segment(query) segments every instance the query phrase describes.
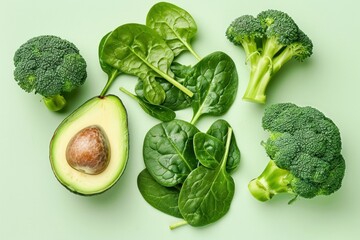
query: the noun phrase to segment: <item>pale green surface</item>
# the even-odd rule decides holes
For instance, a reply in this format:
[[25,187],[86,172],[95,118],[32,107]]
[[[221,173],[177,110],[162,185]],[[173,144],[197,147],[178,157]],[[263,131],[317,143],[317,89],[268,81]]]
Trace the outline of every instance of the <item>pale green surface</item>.
[[[1,135],[0,182],[1,186],[0,207],[0,240],[43,239],[60,240],[131,239],[206,240],[225,239],[315,239],[319,240],[338,239],[358,239],[360,232],[359,176],[360,172],[359,124],[360,120],[359,103],[360,73],[359,48],[356,44],[360,38],[357,0],[330,1],[320,0],[287,1],[281,0],[225,0],[219,1],[197,0],[170,1],[190,12],[195,19],[199,29],[197,37],[193,42],[194,48],[202,57],[218,49],[228,53],[237,64],[240,80],[238,96],[234,105],[224,117],[233,127],[242,155],[242,161],[239,168],[233,175],[236,185],[236,191],[229,213],[217,223],[201,228],[185,226],[173,231],[167,227],[178,220],[159,212],[148,205],[141,196],[136,185],[136,177],[144,166],[142,158],[142,141],[147,130],[158,122],[144,114],[133,100],[118,90],[121,85],[131,91],[136,79],[122,75],[113,85],[109,92],[119,95],[128,110],[130,138],[130,158],[124,174],[118,183],[109,191],[99,196],[85,197],[72,194],[58,183],[51,170],[48,158],[48,146],[54,130],[69,113],[88,99],[99,94],[106,81],[106,75],[101,71],[97,57],[97,46],[102,36],[119,25],[130,22],[144,23],[147,10],[158,1],[134,0],[90,1],[0,0],[0,18],[1,40],[0,48],[1,100]],[[311,105],[322,111],[336,123],[342,132],[343,152],[347,165],[346,175],[341,189],[333,195],[310,200],[300,199],[292,205],[287,205],[289,195],[280,196],[267,203],[257,202],[248,192],[247,183],[261,172],[268,160],[259,142],[267,136],[260,127],[263,106],[245,102],[241,98],[247,84],[248,70],[244,63],[243,51],[229,43],[224,36],[225,29],[233,19],[243,14],[254,14],[269,8],[279,9],[289,13],[314,42],[314,54],[310,60],[303,64],[292,62],[278,73],[268,90],[268,103],[291,101],[299,105]],[[25,93],[17,85],[12,77],[13,65],[12,58],[15,50],[28,39],[41,34],[54,34],[72,41],[76,44],[88,63],[88,77],[87,82],[69,107],[62,113],[50,113],[42,103],[40,96]],[[207,117],[199,121],[198,127],[205,131],[216,118]],[[191,110],[178,113],[178,119],[191,120]],[[196,60],[187,54],[181,61],[191,64]]]

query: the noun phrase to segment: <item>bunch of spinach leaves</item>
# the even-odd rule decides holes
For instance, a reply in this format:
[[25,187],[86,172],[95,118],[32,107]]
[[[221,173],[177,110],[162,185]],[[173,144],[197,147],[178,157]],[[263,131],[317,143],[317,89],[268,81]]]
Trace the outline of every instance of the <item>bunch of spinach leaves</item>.
[[[235,184],[230,174],[239,166],[240,154],[232,128],[225,120],[219,119],[212,124],[206,133],[199,130],[195,125],[203,115],[220,116],[227,112],[235,100],[238,86],[238,77],[235,63],[228,55],[220,51],[213,52],[202,58],[192,49],[191,42],[197,32],[196,22],[188,12],[170,3],[161,2],[154,5],[149,11],[146,18],[146,24],[129,23],[120,26],[105,35],[100,42],[98,54],[101,68],[108,76],[108,82],[102,93],[104,94],[113,81],[121,74],[135,75],[138,79],[134,94],[122,87],[119,89],[134,99],[145,112],[162,121],[147,132],[143,145],[143,157],[146,168],[137,176],[138,187],[145,200],[154,207],[167,214],[184,219],[179,224],[175,224],[170,228],[175,228],[183,224],[194,226],[202,226],[215,222],[228,212],[235,190]],[[186,65],[173,60],[185,51],[190,52],[197,61],[194,65]],[[194,110],[191,122],[177,119],[175,111],[190,107]]]
[[184,224],[188,224],[195,227],[202,226],[215,222],[226,214],[229,210],[235,189],[234,181],[230,175],[239,164],[240,160],[240,154],[232,128],[227,121],[220,119],[214,122],[206,133],[200,131],[192,124],[182,120],[175,120],[159,123],[149,130],[145,137],[143,148],[143,155],[146,168],[138,176],[137,182],[139,190],[146,201],[155,208],[169,215],[185,219],[179,223],[171,226],[172,229]]
[[[173,4],[165,2],[159,2],[151,7],[147,15],[145,25],[134,23],[125,24],[108,33],[102,38],[99,48],[99,59],[101,67],[109,76],[108,85],[121,73],[137,76],[139,80],[135,86],[135,95],[123,88],[120,89],[135,100],[146,113],[162,121],[170,121],[176,117],[175,111],[190,107],[192,107],[194,114],[191,122],[194,124],[202,115],[222,115],[229,109],[235,98],[238,85],[238,78],[235,64],[229,56],[220,51],[212,53],[202,58],[192,49],[191,42],[197,32],[197,26],[192,16],[185,10]],[[189,67],[173,60],[185,51],[190,52],[198,62],[194,65]]]

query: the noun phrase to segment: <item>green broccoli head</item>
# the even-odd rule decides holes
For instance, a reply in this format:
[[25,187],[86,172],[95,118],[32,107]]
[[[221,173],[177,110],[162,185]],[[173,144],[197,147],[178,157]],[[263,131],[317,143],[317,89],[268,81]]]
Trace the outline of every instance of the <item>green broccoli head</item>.
[[255,57],[254,54],[259,54],[258,41],[263,38],[264,34],[263,27],[258,19],[251,15],[244,15],[235,19],[226,30],[226,36],[230,42],[238,46],[242,46],[246,54],[247,61],[248,59],[249,61],[251,57]]
[[294,21],[287,13],[277,10],[270,9],[260,12],[257,16],[257,20],[258,18],[264,30],[266,37],[270,40],[275,42],[272,43],[273,47],[278,45],[277,50],[294,42],[298,39],[298,27]]
[[269,83],[273,77],[283,66],[293,58],[301,62],[311,56],[313,52],[313,45],[309,37],[300,29],[296,23],[287,13],[277,10],[270,9],[261,12],[255,17],[248,15],[241,16],[234,20],[226,30],[226,35],[229,41],[238,46],[243,46],[246,56],[246,62],[250,62],[250,77],[248,85],[243,97],[243,99],[259,103],[266,103],[266,90]]
[[271,105],[265,108],[265,112],[262,121],[263,128],[270,133],[269,138],[262,143],[271,162],[259,177],[251,181],[249,188],[255,197],[264,201],[281,192],[286,192],[306,198],[311,198],[320,195],[328,195],[336,191],[341,187],[341,183],[345,172],[345,162],[341,154],[341,139],[339,130],[332,120],[326,117],[323,113],[316,109],[311,107],[300,107],[290,103],[280,103]]
[[19,47],[14,56],[14,62],[15,68],[14,73],[14,77],[20,87],[27,92],[34,92],[43,96],[44,102],[49,109],[55,111],[62,109],[65,105],[66,101],[63,94],[68,93],[79,87],[85,82],[87,75],[86,68],[87,64],[77,48],[73,43],[55,36],[49,35],[42,35],[29,40]]

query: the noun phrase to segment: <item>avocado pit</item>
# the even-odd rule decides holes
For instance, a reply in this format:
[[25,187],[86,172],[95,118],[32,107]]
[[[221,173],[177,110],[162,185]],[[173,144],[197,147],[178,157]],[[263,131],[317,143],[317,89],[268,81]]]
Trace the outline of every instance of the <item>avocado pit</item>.
[[66,149],[66,159],[69,165],[76,170],[84,173],[93,175],[98,174],[104,171],[108,165],[110,158],[110,145],[107,137],[104,131],[98,126],[93,125],[84,128],[74,135],[69,142]]

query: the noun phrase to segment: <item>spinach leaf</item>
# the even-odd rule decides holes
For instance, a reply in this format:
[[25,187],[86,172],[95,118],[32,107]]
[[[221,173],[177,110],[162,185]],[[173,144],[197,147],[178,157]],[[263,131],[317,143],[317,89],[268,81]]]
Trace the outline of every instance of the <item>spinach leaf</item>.
[[143,169],[138,176],[137,181],[137,185],[139,190],[143,197],[150,205],[159,210],[167,214],[175,217],[182,218],[181,214],[178,207],[179,189],[175,187],[165,187],[161,185],[157,182],[155,180],[150,174],[147,169]]
[[174,73],[177,80],[178,81],[182,83],[183,83],[186,81],[186,77],[191,74],[193,70],[192,66],[185,65],[181,64],[178,62],[173,62],[170,67],[171,71]]
[[[232,134],[231,142],[230,142],[228,158],[226,167],[228,172],[230,173],[236,169],[240,163],[241,155],[240,151],[237,145],[236,139],[234,134]],[[227,121],[222,119],[218,119],[211,125],[207,132],[207,134],[213,136],[222,141],[225,146],[226,143],[228,129],[230,125]]]
[[234,181],[230,175],[226,170],[226,164],[231,140],[232,130],[230,127],[228,130],[225,151],[220,164],[214,169],[210,169],[203,166],[200,166],[191,172],[184,182],[179,194],[179,209],[181,214],[188,224],[192,226],[203,226],[215,222],[227,213],[231,204],[235,189],[235,185]]
[[110,33],[103,46],[102,54],[104,62],[114,68],[115,68],[124,73],[137,76],[144,81],[144,96],[151,104],[161,104],[164,100],[166,96],[164,91],[161,86],[156,80],[156,78],[162,78],[168,81],[172,84],[191,97],[193,93],[172,78],[172,73],[169,69],[174,57],[174,54],[163,39],[153,30],[145,25],[133,23],[130,23],[120,26]]
[[174,52],[175,56],[179,55],[183,51],[188,50],[199,60],[201,59],[192,48],[190,43],[196,34],[197,30],[196,24],[192,16],[188,12],[181,8],[177,6],[170,3],[165,2],[161,2],[154,5],[149,11],[146,20],[146,25],[155,30],[167,43]]
[[102,38],[99,44],[98,51],[99,62],[102,69],[108,76],[108,78],[107,82],[105,86],[100,94],[100,97],[105,96],[105,95],[113,81],[121,74],[121,71],[107,64],[104,60],[107,57],[104,57],[104,47],[108,38],[111,33],[112,32],[109,32]]
[[173,119],[174,120],[157,124],[149,130],[145,136],[143,147],[143,156],[146,167],[150,173],[161,185],[169,187],[177,185],[183,182],[190,172],[197,167],[198,162],[196,159],[193,148],[193,137],[199,130],[193,125],[182,120]]
[[151,116],[165,122],[173,120],[176,116],[175,112],[172,110],[164,106],[160,105],[156,105],[152,104],[141,98],[131,93],[125,89],[126,88],[121,87],[120,90],[125,93],[136,101],[137,101],[141,108],[147,113]]
[[[178,89],[168,82],[161,79],[158,79],[158,81],[161,85],[166,93],[166,97],[164,101],[161,105],[175,111],[187,108],[187,107],[191,106],[191,98],[189,97]],[[144,97],[143,85],[143,81],[139,80],[135,87],[136,96],[137,95],[140,97]],[[178,80],[176,77],[174,78]]]
[[205,133],[200,132],[195,134],[193,142],[194,142],[194,150],[196,157],[202,165],[203,165],[208,168],[215,169],[219,164],[222,159],[225,150],[225,146],[223,142],[220,140],[210,135]]
[[213,115],[218,116],[224,114],[231,106],[235,99],[238,87],[238,77],[235,64],[229,56],[222,52],[215,52],[208,55],[195,65],[192,72],[188,75],[186,84],[188,88],[192,90],[195,94],[192,100],[193,116],[191,123],[195,124],[201,115]]

